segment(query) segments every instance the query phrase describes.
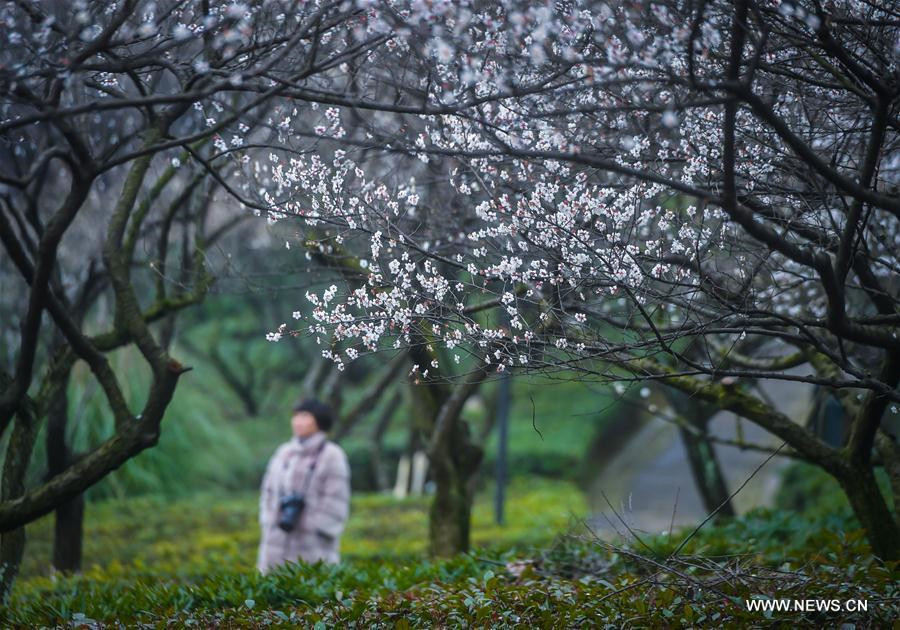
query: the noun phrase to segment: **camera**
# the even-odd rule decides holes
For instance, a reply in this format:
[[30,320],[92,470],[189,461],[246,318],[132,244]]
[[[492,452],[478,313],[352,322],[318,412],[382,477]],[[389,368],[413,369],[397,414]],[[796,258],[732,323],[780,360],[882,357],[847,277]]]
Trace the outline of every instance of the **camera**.
[[304,508],[305,500],[303,494],[292,494],[283,496],[279,500],[279,508],[278,527],[286,532],[292,531],[296,525],[300,514]]

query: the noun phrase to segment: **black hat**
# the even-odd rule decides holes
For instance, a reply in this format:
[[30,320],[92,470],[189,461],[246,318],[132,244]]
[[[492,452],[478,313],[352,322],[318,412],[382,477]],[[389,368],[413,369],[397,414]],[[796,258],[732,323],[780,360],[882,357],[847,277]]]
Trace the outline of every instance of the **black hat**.
[[293,413],[303,412],[307,412],[313,415],[319,430],[327,432],[331,429],[334,423],[334,419],[333,414],[329,406],[315,399],[305,399],[295,404],[293,408]]

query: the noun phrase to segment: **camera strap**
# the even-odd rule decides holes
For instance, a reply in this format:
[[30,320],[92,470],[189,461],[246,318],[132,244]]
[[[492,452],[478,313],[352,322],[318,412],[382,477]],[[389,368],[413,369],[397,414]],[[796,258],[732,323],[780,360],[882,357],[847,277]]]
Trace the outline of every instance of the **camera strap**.
[[[284,496],[291,493],[293,485],[296,479],[296,469],[291,466],[290,458],[296,457],[300,454],[296,452],[288,456],[283,465],[285,472],[281,479],[280,487],[278,492],[278,496]],[[303,485],[302,494],[306,494],[311,484],[313,473],[318,463],[319,457],[327,444],[329,440],[324,440],[316,450],[303,481]]]
[[325,447],[328,443],[328,440],[323,440],[322,444],[317,449],[307,472],[307,474],[304,480],[303,489],[303,495],[307,495],[312,480],[313,474],[318,462],[320,456]]

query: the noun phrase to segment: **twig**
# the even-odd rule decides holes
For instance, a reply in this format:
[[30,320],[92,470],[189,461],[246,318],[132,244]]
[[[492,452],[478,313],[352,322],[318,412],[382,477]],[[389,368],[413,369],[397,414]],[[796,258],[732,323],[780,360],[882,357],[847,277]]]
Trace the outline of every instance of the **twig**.
[[680,485],[676,489],[676,495],[675,500],[673,505],[673,509],[672,516],[670,522],[670,526],[668,530],[668,537],[671,538],[674,526],[674,524],[680,492]]
[[756,474],[772,459],[777,455],[786,444],[786,442],[782,442],[780,446],[764,460],[734,492],[713,511],[691,532],[669,556],[670,559],[677,555],[702,527],[708,522],[743,489]]
[[603,490],[599,492],[615,515],[632,536],[643,546],[653,554],[654,550],[638,536],[636,532],[628,525],[624,519],[615,509],[607,496]]

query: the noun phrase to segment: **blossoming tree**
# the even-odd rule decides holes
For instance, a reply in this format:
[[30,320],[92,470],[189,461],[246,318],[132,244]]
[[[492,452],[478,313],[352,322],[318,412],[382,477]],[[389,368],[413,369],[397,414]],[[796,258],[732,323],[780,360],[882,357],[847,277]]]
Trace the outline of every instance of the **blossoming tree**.
[[[457,434],[457,401],[494,370],[570,369],[603,381],[656,380],[756,422],[840,481],[878,556],[897,559],[900,531],[874,478],[874,466],[883,464],[900,492],[900,455],[881,418],[899,401],[900,351],[897,275],[898,223],[898,37],[900,18],[890,2],[875,0],[602,3],[585,0],[493,3],[403,0],[265,0],[243,3],[132,0],[34,4],[25,0],[1,8],[6,44],[0,52],[1,180],[14,224],[9,241],[36,241],[18,348],[0,392],[0,432],[27,411],[44,311],[76,354],[94,369],[124,430],[45,486],[0,504],[0,525],[6,532],[53,508],[153,441],[179,371],[152,335],[128,279],[128,229],[145,218],[134,210],[153,160],[199,169],[240,202],[273,220],[293,219],[324,253],[346,252],[354,264],[354,281],[310,296],[314,317],[291,330],[317,336],[338,366],[360,354],[396,345],[418,352],[411,374],[422,382],[456,380],[446,414],[434,416],[434,437]],[[70,325],[50,283],[57,246],[102,177],[121,174],[119,203],[109,214],[104,262],[117,303],[116,334],[141,348],[157,385],[139,419],[120,403],[89,338]],[[747,383],[768,379],[808,382],[827,388],[839,397],[849,420],[846,444],[832,447],[758,396]],[[60,194],[37,196],[28,192],[49,168],[57,175]],[[37,212],[36,227],[14,223],[30,207]]]
[[[361,283],[306,296],[315,307],[312,320],[271,334],[274,340],[289,330],[313,334],[329,345],[323,352],[338,364],[386,346],[441,348],[442,352],[414,364],[412,373],[428,380],[439,370],[462,376],[497,370],[574,369],[586,377],[614,381],[653,379],[753,421],[783,440],[792,454],[823,467],[840,483],[880,558],[900,556],[900,528],[875,480],[874,467],[883,465],[900,491],[897,444],[881,420],[900,404],[900,353],[898,287],[900,17],[890,3],[861,1],[803,2],[592,3],[575,1],[559,3],[367,3],[354,37],[386,37],[360,64],[339,68],[346,93],[322,95],[299,86],[291,96],[322,103],[324,122],[312,129],[283,121],[286,146],[318,144],[313,156],[268,149],[258,155],[251,203],[325,232],[317,247],[344,247],[359,257]],[[749,384],[770,379],[811,383],[831,390],[841,400],[849,426],[844,445],[833,447],[755,393]]]
[[[373,42],[353,44],[332,37],[360,12],[354,7],[332,3],[264,2],[252,8],[241,3],[128,0],[25,1],[0,3],[0,241],[3,252],[2,338],[3,358],[0,367],[0,436],[5,436],[0,525],[0,592],[6,595],[22,556],[25,523],[75,503],[82,492],[158,440],[166,410],[185,367],[167,352],[173,314],[203,298],[211,280],[204,252],[238,217],[223,218],[213,202],[216,189],[232,192],[229,181],[248,156],[237,153],[255,131],[268,129],[266,119],[286,86],[327,74],[332,67],[365,54]],[[66,443],[65,392],[73,366],[81,361],[89,368],[115,420],[114,432],[82,453],[72,453]],[[24,478],[39,428],[46,421],[50,476],[31,488]],[[136,348],[146,366],[145,374],[117,374],[107,356],[124,346]],[[141,381],[146,397],[137,405],[126,396],[123,380]],[[72,538],[58,545],[69,557],[60,568],[76,570],[79,559]],[[110,319],[96,318],[101,300],[112,305]]]

